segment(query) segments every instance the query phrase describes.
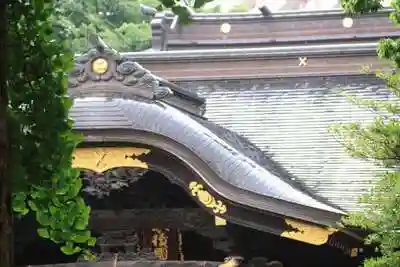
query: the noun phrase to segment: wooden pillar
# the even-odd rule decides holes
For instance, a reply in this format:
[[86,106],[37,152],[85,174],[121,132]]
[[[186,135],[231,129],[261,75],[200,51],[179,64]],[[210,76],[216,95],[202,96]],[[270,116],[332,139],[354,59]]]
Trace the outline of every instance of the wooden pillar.
[[9,148],[7,122],[7,115],[8,99],[7,84],[8,72],[9,70],[7,50],[8,44],[8,24],[7,13],[8,1],[2,0],[0,3],[0,51],[1,55],[0,70],[0,267],[8,267],[13,265],[13,261],[12,220],[11,195],[10,188],[10,179],[8,171],[9,163]]
[[168,260],[181,261],[185,260],[184,259],[183,250],[182,251],[183,240],[181,231],[178,229],[171,229],[168,234],[168,245],[169,255]]

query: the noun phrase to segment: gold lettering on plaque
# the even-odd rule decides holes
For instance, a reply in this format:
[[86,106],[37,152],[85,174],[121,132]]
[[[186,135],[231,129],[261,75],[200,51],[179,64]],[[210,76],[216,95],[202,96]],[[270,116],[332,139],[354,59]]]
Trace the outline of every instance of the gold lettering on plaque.
[[152,244],[154,248],[154,253],[159,259],[163,260],[167,260],[168,258],[168,237],[166,233],[167,231],[168,233],[169,229],[152,229],[153,234],[152,239]]

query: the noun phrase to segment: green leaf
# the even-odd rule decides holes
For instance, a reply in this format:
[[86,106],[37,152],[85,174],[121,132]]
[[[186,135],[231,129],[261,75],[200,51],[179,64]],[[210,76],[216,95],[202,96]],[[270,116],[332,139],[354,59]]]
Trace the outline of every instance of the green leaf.
[[49,207],[50,214],[54,217],[56,217],[59,211],[55,206],[50,204]]
[[39,209],[35,202],[31,200],[28,200],[28,205],[32,211],[36,211],[35,212],[39,210]]
[[77,246],[75,246],[73,251],[73,255],[74,254],[78,253],[82,251],[82,248],[81,248]]
[[26,215],[29,211],[28,207],[27,209],[25,198],[26,200],[26,195],[22,194],[14,194],[13,197],[12,201],[12,205],[13,211],[21,215]]
[[87,245],[92,247],[96,245],[96,238],[92,237],[91,236],[88,240]]
[[49,231],[50,237],[50,239],[54,242],[58,244],[63,242],[64,240],[65,242],[65,239],[63,235],[63,232],[56,230],[51,230]]
[[49,216],[50,215],[47,215],[44,211],[38,210],[36,213],[36,218],[39,224],[41,224],[43,226],[49,226],[51,224],[51,220]]
[[173,12],[179,16],[180,21],[182,24],[186,24],[190,22],[191,14],[188,8],[183,6],[173,6],[171,9]]
[[74,255],[72,254],[76,253],[75,249],[72,242],[66,242],[66,244],[60,248],[62,249],[61,250],[64,254],[69,255]]
[[90,250],[86,250],[85,252],[84,250],[83,258],[88,261],[95,261],[96,259],[96,255],[91,252]]
[[27,197],[27,194],[24,192],[17,192],[13,194],[13,199],[16,201],[25,201]]
[[33,0],[32,2],[34,9],[35,7],[36,13],[40,13],[40,10],[41,12],[44,8],[44,1],[42,0]]
[[86,243],[90,237],[90,231],[83,231],[83,232],[73,235],[72,240],[77,243]]
[[73,100],[70,98],[65,98],[64,101],[64,105],[65,109],[69,109],[68,110],[72,108],[73,104]]
[[[78,196],[81,190],[83,185],[82,183],[82,179],[78,178],[79,179],[76,179],[73,185],[72,184],[68,193],[68,197],[70,198],[74,198]],[[84,202],[83,203],[86,207],[86,204]]]
[[24,207],[13,207],[14,212],[19,213],[19,214],[24,216],[25,215],[29,213],[29,209],[28,209]]
[[175,0],[160,0],[165,7],[170,8],[171,8],[176,5],[176,4]]
[[74,226],[75,228],[76,229],[82,231],[80,230],[85,230],[88,225],[88,218],[81,217],[77,217],[79,218],[76,218]]
[[195,2],[193,6],[195,9],[201,8],[203,6],[207,3],[214,1],[212,0],[195,0]]
[[43,188],[36,188],[38,189],[34,191],[32,193],[31,191],[30,197],[33,199],[44,199],[48,196]]
[[37,231],[40,237],[45,238],[50,238],[50,235],[47,229],[45,228],[38,228]]

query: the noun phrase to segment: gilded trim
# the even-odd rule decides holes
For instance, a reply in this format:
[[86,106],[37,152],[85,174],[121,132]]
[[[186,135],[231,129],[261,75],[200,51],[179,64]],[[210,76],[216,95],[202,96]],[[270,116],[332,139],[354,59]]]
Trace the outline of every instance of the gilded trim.
[[338,229],[330,228],[323,227],[305,223],[287,218],[285,218],[285,223],[289,226],[295,229],[286,231],[281,234],[282,237],[288,238],[307,243],[315,245],[322,245],[328,242],[329,236],[334,233],[338,231]]
[[218,216],[214,216],[215,226],[225,226],[227,223],[225,219]]
[[192,195],[196,197],[205,207],[212,209],[212,211],[216,214],[223,214],[227,212],[227,208],[225,204],[220,200],[216,200],[209,192],[205,190],[203,185],[197,182],[193,181],[189,183],[189,188],[190,190]]
[[143,162],[137,158],[138,156],[150,153],[149,149],[130,147],[97,147],[95,148],[77,148],[74,153],[74,157],[72,165],[75,168],[88,169],[100,173],[113,168],[124,167],[134,167],[148,169],[147,163]]

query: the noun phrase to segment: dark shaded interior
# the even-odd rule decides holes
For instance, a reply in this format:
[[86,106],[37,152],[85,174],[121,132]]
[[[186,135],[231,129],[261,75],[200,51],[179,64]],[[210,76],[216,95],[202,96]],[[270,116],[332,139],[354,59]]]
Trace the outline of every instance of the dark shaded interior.
[[[326,245],[320,246],[314,246],[232,224],[219,228],[215,232],[209,231],[207,233],[200,228],[182,232],[184,260],[209,261],[223,261],[224,256],[233,255],[241,255],[247,260],[257,257],[262,257],[272,260],[280,260],[285,266],[294,267],[317,267],[321,266],[330,267],[343,266],[354,267],[359,265],[361,258],[351,258],[338,249]],[[111,191],[109,195],[102,198],[86,195],[86,200],[93,210],[107,210],[171,208],[198,208],[198,205],[183,188],[171,182],[161,174],[153,171],[149,171],[141,178],[125,187]],[[74,256],[67,256],[62,254],[57,246],[50,241],[38,238],[34,230],[36,225],[31,215],[18,222],[16,237],[16,259],[17,265],[34,265],[73,262],[78,259]],[[129,175],[126,169],[111,170],[106,176],[121,177]],[[212,216],[205,212],[204,212],[204,216]],[[89,179],[95,179],[94,175]],[[97,236],[101,233],[93,233]]]

